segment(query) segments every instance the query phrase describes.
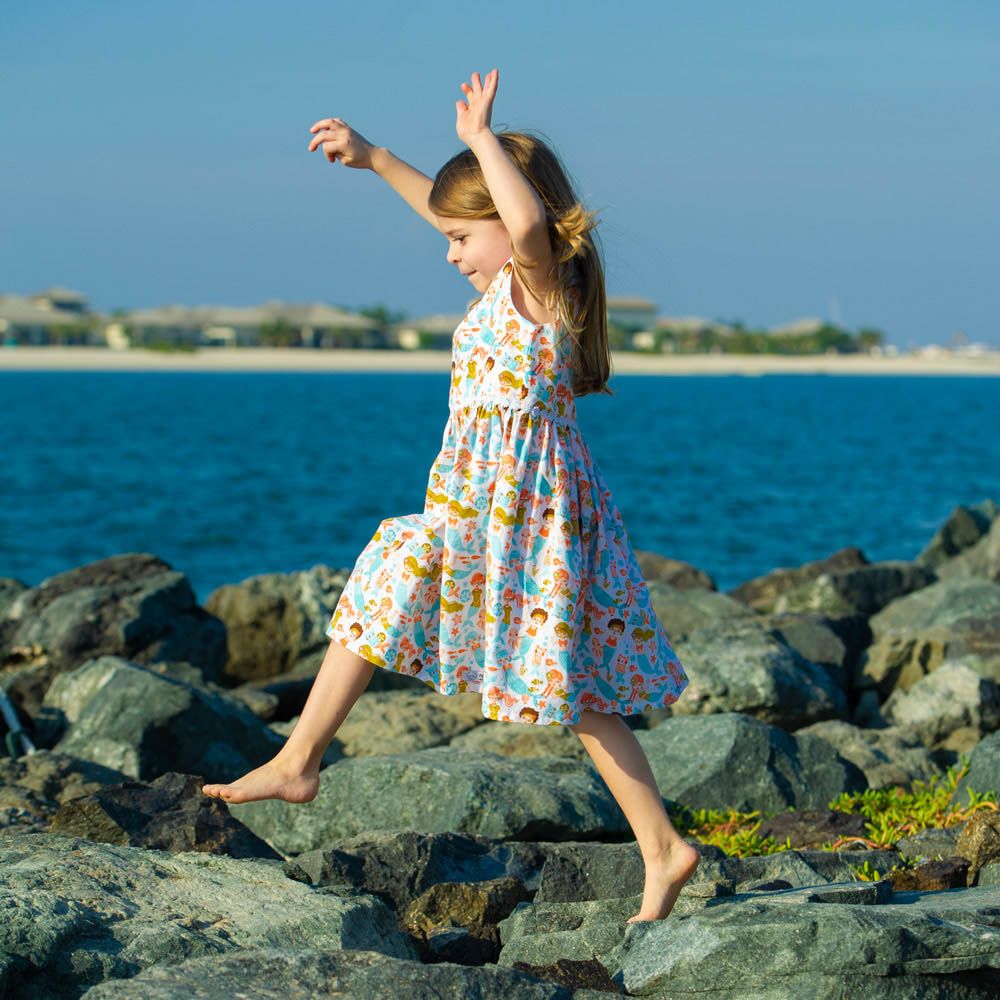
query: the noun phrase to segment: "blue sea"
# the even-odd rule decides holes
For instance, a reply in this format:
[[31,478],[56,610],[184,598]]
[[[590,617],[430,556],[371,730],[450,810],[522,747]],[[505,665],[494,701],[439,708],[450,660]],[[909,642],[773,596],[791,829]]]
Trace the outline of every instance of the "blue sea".
[[[263,573],[304,570],[319,563],[349,569],[383,517],[422,510],[428,470],[441,444],[447,413],[448,373],[70,372],[0,372],[3,517],[0,521],[0,574],[35,585],[51,575],[113,554],[151,551],[188,576],[200,603],[217,587]],[[770,374],[759,376],[614,376],[614,397],[591,395],[577,400],[580,427],[622,513],[633,547],[686,561],[708,573],[721,591],[771,570],[825,557],[842,546],[857,545],[870,561],[914,558],[955,506],[1000,497],[1000,381],[984,376],[864,376]]]

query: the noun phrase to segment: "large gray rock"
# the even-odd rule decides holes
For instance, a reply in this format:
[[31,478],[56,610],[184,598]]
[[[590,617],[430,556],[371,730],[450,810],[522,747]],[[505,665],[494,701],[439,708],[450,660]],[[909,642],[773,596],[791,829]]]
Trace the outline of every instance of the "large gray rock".
[[988,531],[975,543],[935,568],[940,579],[953,579],[959,577],[972,576],[1000,583],[1000,518],[995,516]]
[[236,584],[227,584],[213,591],[205,601],[205,608],[226,624],[228,655],[224,671],[224,678],[230,682],[274,677],[302,667],[303,660],[316,667],[329,643],[325,628],[346,581],[345,572],[317,564],[309,570],[300,572],[263,574],[251,577]]
[[[743,858],[727,855],[719,848],[687,836],[686,841],[699,852],[699,862],[691,881],[681,889],[682,901],[692,895],[702,898],[706,882],[729,885],[733,891],[744,891],[755,885],[780,880],[792,886],[806,886],[849,880],[865,862],[881,871],[899,863],[899,854],[893,850],[786,850]],[[546,858],[537,877],[524,883],[531,889],[537,883],[536,902],[576,902],[641,896],[644,882],[644,865],[636,843],[606,844],[568,842],[539,845]]]
[[847,706],[845,694],[823,668],[807,660],[781,640],[778,634],[755,619],[744,619],[700,628],[674,646],[689,676],[689,685],[681,698],[671,706],[674,716],[738,712],[786,729],[795,729],[821,719],[846,716]]
[[116,769],[133,778],[152,779],[168,771],[178,770],[202,776],[209,782],[228,782],[270,759],[285,742],[242,705],[223,696],[157,673],[122,659],[108,655],[56,678],[45,698],[45,707],[62,711],[70,727],[56,749]]
[[126,979],[149,967],[206,955],[214,959],[236,949],[285,946],[291,941],[304,948],[377,950],[399,958],[416,958],[412,944],[398,931],[394,914],[383,902],[352,890],[345,895],[332,888],[318,891],[284,876],[280,862],[238,860],[202,853],[171,855],[139,848],[98,844],[53,834],[9,834],[0,835],[0,869],[5,873],[0,893],[0,954],[8,958],[7,989],[11,998],[78,996],[84,987],[109,979]]
[[859,660],[855,686],[860,689],[875,688],[883,699],[899,688],[908,689],[946,660],[972,654],[978,657],[977,671],[992,679],[1000,680],[1000,584],[973,577],[960,577],[937,582],[919,591],[896,600],[870,619],[874,640]]
[[472,967],[445,962],[427,965],[361,950],[341,951],[295,947],[249,949],[215,958],[193,959],[173,966],[152,968],[125,982],[107,982],[86,992],[84,1000],[216,1000],[239,997],[248,1000],[308,1000],[328,998],[339,1000],[365,1000],[404,997],[408,1000],[433,1000],[471,998],[478,1000],[605,1000],[611,994],[591,989],[573,989],[550,982],[544,982],[524,972],[492,966]]
[[901,892],[883,902],[873,884],[863,888],[847,882],[837,894],[835,884],[818,891],[806,888],[719,898],[682,919],[651,922],[630,926],[620,946],[605,957],[611,976],[632,995],[669,998],[723,996],[769,1000],[794,996],[846,1000],[916,997],[983,998],[996,996],[1000,963],[1000,936],[995,915],[1000,904],[1000,889],[992,886],[934,892]]
[[982,737],[1000,728],[1000,687],[960,662],[948,660],[907,690],[895,690],[881,709],[889,724],[907,727],[919,736],[926,746],[932,749],[942,747],[963,752],[976,746]]
[[510,759],[499,755],[444,746],[407,754],[345,759],[324,769],[317,798],[303,805],[271,800],[230,805],[233,815],[285,856],[328,846],[333,840],[376,830],[414,830],[426,833],[451,831],[508,839],[585,839],[627,832],[627,821],[595,768],[580,761],[558,758]]
[[635,733],[648,758],[662,795],[691,808],[783,811],[792,808],[824,808],[841,793],[867,789],[863,773],[853,764],[841,757],[827,741],[809,734],[797,735],[734,712],[704,716],[674,716],[651,730]]
[[811,735],[820,737],[830,743],[842,757],[856,765],[863,773],[870,789],[880,789],[901,786],[910,788],[915,781],[927,782],[944,773],[914,730],[900,726],[893,726],[882,729],[865,729],[840,720],[825,720],[797,730],[795,735]]
[[149,553],[133,553],[113,556],[58,574],[19,594],[7,608],[5,617],[0,620],[0,656],[7,656],[13,648],[37,648],[36,656],[44,661],[49,677],[73,668],[100,655],[117,655],[145,665],[159,660],[187,661],[199,668],[207,679],[216,680],[225,662],[225,626],[221,621],[197,605],[195,595],[185,575],[172,569],[168,563]]

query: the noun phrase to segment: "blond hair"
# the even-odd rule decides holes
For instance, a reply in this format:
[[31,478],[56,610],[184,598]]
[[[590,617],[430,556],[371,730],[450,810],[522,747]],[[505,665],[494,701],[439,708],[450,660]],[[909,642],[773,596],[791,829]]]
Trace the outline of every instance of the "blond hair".
[[[514,252],[514,266],[523,285],[556,316],[563,331],[573,341],[573,392],[576,397],[598,392],[614,396],[607,384],[613,366],[608,342],[604,269],[595,228],[598,223],[597,214],[587,210],[575,193],[566,171],[549,144],[529,133],[504,131],[496,134],[500,144],[530,183],[544,206],[553,256],[548,292],[541,296],[523,274],[524,261]],[[447,218],[500,219],[480,166],[474,152],[467,148],[447,161],[436,174],[428,200],[430,211]]]

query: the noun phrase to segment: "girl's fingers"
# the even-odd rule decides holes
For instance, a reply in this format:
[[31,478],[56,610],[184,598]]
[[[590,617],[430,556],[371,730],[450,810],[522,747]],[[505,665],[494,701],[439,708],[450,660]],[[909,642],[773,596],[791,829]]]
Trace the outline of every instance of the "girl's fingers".
[[313,151],[320,145],[326,142],[335,140],[338,137],[333,133],[329,131],[323,131],[314,136],[309,145],[309,151]]
[[317,128],[329,128],[333,125],[338,124],[346,127],[346,123],[340,118],[329,118],[327,119],[323,119],[317,122],[310,128],[310,132],[314,132]]

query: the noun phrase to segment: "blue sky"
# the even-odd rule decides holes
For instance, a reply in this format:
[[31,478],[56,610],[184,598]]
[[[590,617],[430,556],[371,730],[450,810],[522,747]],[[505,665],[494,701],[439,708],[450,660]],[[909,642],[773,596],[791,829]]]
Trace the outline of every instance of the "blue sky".
[[609,295],[640,295],[656,301],[661,315],[701,315],[766,327],[806,315],[882,329],[897,346],[947,341],[956,331],[1000,347],[997,241],[1000,222],[1000,4],[967,0],[821,4],[796,2],[571,3],[227,2],[33,2],[7,5],[0,28],[0,292],[26,294],[57,282],[84,292],[98,310],[168,304],[251,304],[273,298],[360,307],[382,303],[411,315],[461,311],[474,291],[444,260],[446,242],[378,178],[306,152],[313,121],[335,115],[430,175],[462,146],[453,128],[460,83],[477,70],[501,69],[493,127],[537,129],[555,144],[587,205],[601,212]]

